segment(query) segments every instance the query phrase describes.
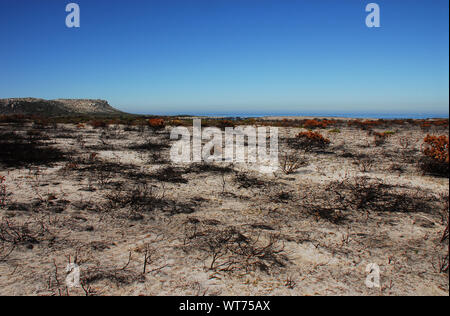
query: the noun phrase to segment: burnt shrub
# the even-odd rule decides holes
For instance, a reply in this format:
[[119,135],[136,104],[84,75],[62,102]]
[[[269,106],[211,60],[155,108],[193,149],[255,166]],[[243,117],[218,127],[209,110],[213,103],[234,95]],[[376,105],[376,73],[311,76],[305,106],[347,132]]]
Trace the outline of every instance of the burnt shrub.
[[12,115],[0,115],[0,123],[11,123],[19,125],[25,125],[30,119],[30,118],[24,115],[19,114],[16,114]]
[[65,160],[65,153],[61,150],[44,142],[40,139],[31,135],[25,137],[17,133],[11,132],[13,133],[0,133],[0,163],[1,163],[8,167],[20,167],[30,165],[50,165],[56,162]]
[[367,212],[400,212],[404,213],[415,212],[428,212],[430,199],[418,190],[409,190],[396,188],[383,182],[379,179],[374,179],[366,177],[355,177],[338,182],[331,183],[327,189],[327,191],[335,193],[339,198],[338,205],[348,210]]
[[151,140],[152,139],[147,139],[144,143],[138,144],[131,144],[128,148],[132,150],[139,151],[160,151],[169,147],[169,144],[163,142],[159,142]]
[[156,198],[152,188],[145,184],[141,184],[136,186],[129,190],[125,190],[121,187],[115,189],[117,191],[107,194],[107,198],[113,207],[124,207],[132,205],[140,207],[150,207],[155,202]]
[[192,164],[186,169],[186,173],[209,173],[224,174],[228,174],[233,172],[233,169],[231,165],[220,165],[201,162],[203,163],[196,163]]
[[[442,219],[442,223],[445,227],[442,233],[442,236],[440,241],[444,249],[444,255],[440,257],[439,264],[439,269],[441,273],[449,273],[449,197],[448,193],[441,195],[443,204],[441,215]],[[446,250],[446,255],[445,253]]]
[[362,154],[355,156],[353,163],[358,166],[358,167],[360,171],[365,173],[370,172],[375,164],[375,160],[372,157]]
[[210,270],[218,272],[249,272],[258,270],[267,273],[285,267],[288,261],[284,251],[284,246],[278,234],[269,234],[264,238],[259,234],[255,236],[249,232],[244,232],[235,227],[212,227],[196,221],[190,223],[193,227],[185,231],[185,244],[186,250],[198,250],[206,254],[209,259],[207,265]]
[[0,249],[4,249],[8,246],[12,246],[13,248],[17,246],[25,246],[29,249],[32,249],[34,245],[41,243],[41,242],[50,240],[54,238],[54,236],[48,229],[45,223],[34,220],[25,223],[21,223],[18,221],[4,218],[0,218]]
[[343,222],[349,214],[364,214],[389,212],[394,213],[414,213],[418,212],[427,213],[433,210],[433,206],[436,201],[432,197],[417,189],[410,188],[396,187],[386,184],[380,179],[365,177],[357,177],[345,178],[339,181],[334,181],[328,184],[312,190],[304,192],[304,196],[300,199],[300,206],[307,212],[320,218],[336,224]]
[[299,154],[295,152],[293,153],[285,153],[281,155],[280,166],[284,174],[288,175],[296,172],[300,168],[308,165],[308,162],[306,158],[299,155]]
[[171,167],[173,166],[169,166],[164,168],[160,169],[153,175],[155,179],[159,180],[160,181],[172,183],[188,183],[188,180],[182,177],[184,173],[182,169]]
[[5,181],[6,183],[6,177],[2,176],[0,176],[0,208],[6,206],[6,199],[7,195],[6,190],[6,186]]
[[237,173],[234,179],[234,181],[238,184],[238,188],[240,189],[245,188],[245,189],[254,188],[263,188],[267,187],[268,183],[256,177],[249,175],[245,173]]

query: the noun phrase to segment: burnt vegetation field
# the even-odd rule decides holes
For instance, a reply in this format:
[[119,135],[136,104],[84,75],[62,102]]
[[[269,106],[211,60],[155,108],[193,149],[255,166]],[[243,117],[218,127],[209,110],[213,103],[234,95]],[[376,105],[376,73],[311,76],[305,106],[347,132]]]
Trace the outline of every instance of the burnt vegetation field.
[[[16,116],[0,116],[0,294],[53,296],[106,295],[448,295],[449,221],[449,119],[421,120],[265,119],[203,119],[202,126],[231,127],[241,125],[274,126],[279,128],[279,171],[262,175],[252,165],[221,163],[172,164],[169,157],[171,128],[177,126],[192,127],[192,117],[74,117],[48,118]],[[381,287],[366,288],[366,266],[371,263],[379,264],[381,272]],[[80,287],[68,288],[66,284],[66,266],[71,263],[81,266]]]

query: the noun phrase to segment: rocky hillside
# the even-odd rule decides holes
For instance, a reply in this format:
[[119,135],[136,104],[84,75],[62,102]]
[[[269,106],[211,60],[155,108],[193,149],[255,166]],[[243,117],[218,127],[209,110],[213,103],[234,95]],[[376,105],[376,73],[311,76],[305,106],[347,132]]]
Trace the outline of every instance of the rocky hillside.
[[93,115],[91,114],[101,115],[120,114],[121,112],[110,106],[107,101],[103,100],[79,99],[66,99],[48,100],[32,98],[15,98],[11,99],[0,99],[0,115],[11,114],[37,115],[52,116],[84,114]]

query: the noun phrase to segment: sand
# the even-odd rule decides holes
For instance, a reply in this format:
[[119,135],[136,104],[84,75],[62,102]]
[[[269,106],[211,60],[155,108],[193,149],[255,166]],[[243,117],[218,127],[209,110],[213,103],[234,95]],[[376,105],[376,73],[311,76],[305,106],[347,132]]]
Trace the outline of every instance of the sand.
[[[157,132],[117,126],[104,130],[67,124],[40,131],[49,137],[48,142],[71,153],[69,159],[48,166],[30,167],[2,167],[0,175],[6,178],[6,205],[0,209],[2,223],[18,229],[25,237],[15,243],[2,242],[3,260],[0,254],[0,295],[227,295],[449,295],[448,273],[439,272],[440,257],[445,256],[448,245],[440,242],[443,229],[441,193],[448,196],[449,179],[422,174],[417,165],[425,132],[416,127],[401,128],[381,146],[375,146],[367,131],[344,127],[337,133],[319,129],[332,143],[325,151],[302,153],[308,160],[308,165],[287,176],[280,170],[271,174],[257,173],[255,166],[243,164],[216,164],[220,169],[192,169],[190,164],[174,165],[177,176],[168,176],[169,129]],[[369,212],[344,210],[345,219],[335,223],[314,213],[314,207],[323,206],[332,195],[326,187],[334,182],[366,176],[381,182],[427,203],[427,207],[409,211]],[[78,287],[67,289],[65,285],[66,267],[69,261],[78,263],[84,289]],[[380,268],[380,287],[368,288],[365,283],[367,277],[366,266],[375,262]],[[352,156],[363,154],[374,159],[371,169],[364,172]],[[292,138],[302,129],[294,128],[280,128],[280,139]],[[129,147],[147,142],[168,145],[162,148],[138,150]],[[27,132],[31,127],[14,127],[3,123],[0,129]],[[399,139],[406,136],[412,141],[407,151],[400,148]],[[122,201],[134,192],[134,200],[141,197],[143,202],[135,204]],[[220,247],[228,236],[234,241],[224,248]],[[392,171],[392,164],[401,164],[403,171]],[[281,142],[281,152],[288,151],[285,143]],[[167,178],[156,177],[161,169]]]

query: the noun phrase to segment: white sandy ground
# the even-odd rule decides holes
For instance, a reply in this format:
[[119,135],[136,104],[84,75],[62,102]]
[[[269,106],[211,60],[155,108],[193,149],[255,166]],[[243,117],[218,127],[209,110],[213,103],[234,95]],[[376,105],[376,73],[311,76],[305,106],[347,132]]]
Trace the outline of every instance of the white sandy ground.
[[[439,256],[443,255],[446,247],[439,243],[443,227],[438,210],[422,213],[349,214],[351,220],[337,225],[301,212],[298,207],[298,202],[304,194],[312,194],[320,186],[347,176],[361,175],[381,179],[388,184],[418,189],[434,197],[449,191],[449,179],[423,176],[415,164],[407,165],[404,173],[398,173],[388,170],[391,163],[380,158],[383,151],[399,152],[398,137],[409,135],[418,156],[424,134],[420,129],[400,130],[382,147],[375,147],[365,131],[343,128],[339,134],[320,131],[332,141],[330,152],[346,149],[355,152],[364,152],[378,159],[371,172],[361,172],[351,159],[329,154],[307,154],[311,163],[294,174],[286,175],[279,171],[274,174],[258,174],[253,166],[235,165],[233,169],[272,183],[265,187],[239,188],[233,174],[191,173],[182,175],[189,183],[167,183],[147,179],[159,196],[182,203],[188,203],[197,198],[204,199],[195,205],[195,211],[190,214],[172,214],[159,210],[147,213],[141,220],[126,219],[127,210],[105,209],[105,196],[111,188],[99,184],[95,177],[73,170],[64,171],[65,161],[50,167],[11,169],[0,169],[0,176],[5,176],[8,194],[7,205],[48,199],[51,194],[57,201],[70,201],[59,213],[40,208],[25,211],[6,208],[0,210],[1,218],[18,223],[43,223],[55,237],[33,245],[32,249],[19,245],[4,262],[0,262],[0,295],[59,295],[55,278],[55,261],[62,289],[69,255],[72,259],[77,255],[82,274],[96,269],[110,275],[130,277],[131,282],[117,282],[111,277],[99,277],[90,284],[97,295],[449,295],[448,274],[439,273],[437,268]],[[191,226],[186,222],[190,219],[200,220],[199,229],[236,227],[249,236],[258,236],[263,244],[271,234],[279,234],[287,261],[285,267],[275,267],[267,272],[258,270],[252,271],[218,272],[209,270],[212,255],[189,245],[185,240]],[[164,167],[150,158],[147,152],[137,152],[127,148],[130,144],[143,142],[147,136],[155,140],[165,140],[168,134],[146,131],[144,136],[137,131],[123,131],[123,127],[107,132],[111,137],[104,141],[111,147],[103,150],[89,147],[101,145],[101,130],[78,129],[71,125],[59,126],[69,134],[82,135],[83,140],[58,138],[52,139],[62,148],[76,151],[80,157],[88,157],[91,152],[98,152],[98,160],[132,165],[137,173],[152,173]],[[370,263],[379,264],[381,271],[381,287],[369,289],[365,286],[366,266]],[[274,202],[272,198],[278,192],[290,192],[293,198],[285,203]],[[152,258],[146,274],[142,276],[145,247],[149,247]],[[294,137],[301,129],[280,127],[280,137]],[[118,174],[109,180],[132,184],[132,180]],[[251,224],[263,224],[271,227],[274,231],[252,228]],[[83,289],[75,288],[69,290],[69,295],[84,295]],[[163,149],[163,159],[168,160],[168,149]],[[293,280],[293,286],[287,286],[288,280]],[[84,202],[86,207],[77,207]],[[4,124],[3,129],[12,128]]]

